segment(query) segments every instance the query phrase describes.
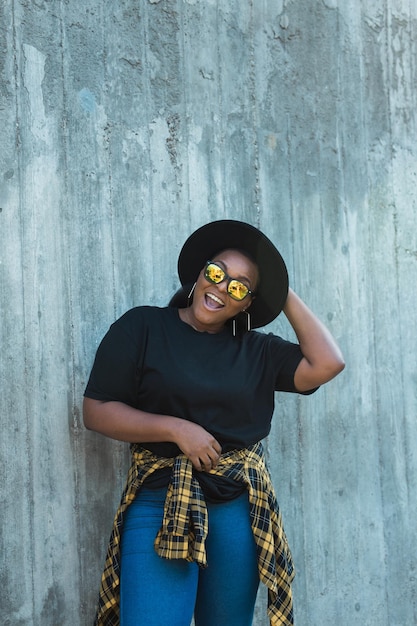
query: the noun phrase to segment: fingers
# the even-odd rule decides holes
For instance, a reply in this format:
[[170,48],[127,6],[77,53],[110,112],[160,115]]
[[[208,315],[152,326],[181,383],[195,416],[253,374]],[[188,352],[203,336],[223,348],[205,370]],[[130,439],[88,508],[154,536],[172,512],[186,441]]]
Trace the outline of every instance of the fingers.
[[220,447],[220,451],[212,450],[206,454],[199,454],[201,455],[189,459],[192,461],[193,465],[197,471],[209,471],[217,466],[220,457],[221,451]]
[[213,445],[214,446],[212,446],[217,458],[216,463],[222,452],[222,450],[221,446],[217,440],[215,439],[214,438]]

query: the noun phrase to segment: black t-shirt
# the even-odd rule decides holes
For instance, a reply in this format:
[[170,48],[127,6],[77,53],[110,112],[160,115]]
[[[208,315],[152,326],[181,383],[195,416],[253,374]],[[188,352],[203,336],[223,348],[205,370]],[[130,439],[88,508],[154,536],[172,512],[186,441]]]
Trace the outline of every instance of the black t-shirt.
[[[151,413],[176,416],[200,424],[218,440],[224,452],[249,446],[268,435],[274,408],[274,391],[296,392],[294,385],[294,373],[302,357],[299,346],[274,335],[253,331],[246,333],[241,337],[234,337],[228,328],[218,333],[198,332],[180,319],[178,309],[145,306],[131,309],[112,325],[99,346],[85,393],[87,397],[103,401],[119,401]],[[176,456],[180,451],[174,443],[141,443],[144,447],[161,456]]]

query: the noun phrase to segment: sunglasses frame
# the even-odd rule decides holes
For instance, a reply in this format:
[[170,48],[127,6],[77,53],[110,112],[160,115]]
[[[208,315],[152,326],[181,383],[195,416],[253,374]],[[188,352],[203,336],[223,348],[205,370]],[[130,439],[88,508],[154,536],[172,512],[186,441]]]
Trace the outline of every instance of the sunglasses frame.
[[[222,267],[215,262],[211,261],[207,261],[205,267],[204,272],[204,276],[206,280],[213,284],[219,284],[227,280],[227,292],[230,297],[237,302],[241,302],[246,299],[249,295],[254,296],[254,291],[250,290],[248,286],[240,280],[230,277]],[[237,298],[229,292],[230,283],[234,282],[244,286],[248,290],[243,298]],[[207,274],[207,270],[210,265],[212,265],[219,269],[224,274],[224,278],[217,282],[212,280]]]

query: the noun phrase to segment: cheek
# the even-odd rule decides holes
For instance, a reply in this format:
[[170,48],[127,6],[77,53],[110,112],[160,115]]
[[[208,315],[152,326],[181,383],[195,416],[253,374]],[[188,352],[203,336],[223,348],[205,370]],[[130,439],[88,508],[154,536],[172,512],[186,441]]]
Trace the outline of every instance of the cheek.
[[250,306],[246,301],[245,303],[236,301],[231,298],[228,299],[230,300],[233,310],[235,311],[235,315],[243,311],[249,307]]
[[208,281],[205,279],[203,269],[198,276],[197,279],[196,283],[196,287],[204,287],[207,285]]
[[250,297],[241,308],[242,312],[246,312],[250,314],[250,308],[253,301],[252,297],[251,299]]

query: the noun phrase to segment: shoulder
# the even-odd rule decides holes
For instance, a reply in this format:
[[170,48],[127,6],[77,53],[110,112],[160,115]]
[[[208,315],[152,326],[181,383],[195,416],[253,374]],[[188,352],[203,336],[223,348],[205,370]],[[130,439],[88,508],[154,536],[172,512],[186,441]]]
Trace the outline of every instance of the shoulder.
[[145,306],[139,306],[130,309],[123,314],[115,321],[111,325],[109,329],[109,333],[123,333],[135,336],[144,332],[153,327],[158,326],[164,323],[164,320],[168,320],[172,315],[167,307]]
[[260,352],[272,362],[281,366],[285,363],[292,362],[298,363],[302,356],[301,350],[299,344],[288,340],[272,333],[268,333],[260,331],[252,331],[247,334],[246,340],[252,351]]
[[150,322],[168,317],[169,313],[168,307],[161,307],[146,305],[131,308],[123,314],[116,320],[115,324],[129,324],[142,321],[145,322]]
[[264,349],[278,350],[284,348],[288,345],[294,345],[288,341],[279,336],[272,333],[268,333],[261,331],[257,330],[253,330],[245,334],[245,341],[254,346],[258,347],[262,347]]

